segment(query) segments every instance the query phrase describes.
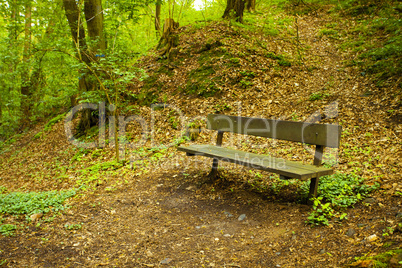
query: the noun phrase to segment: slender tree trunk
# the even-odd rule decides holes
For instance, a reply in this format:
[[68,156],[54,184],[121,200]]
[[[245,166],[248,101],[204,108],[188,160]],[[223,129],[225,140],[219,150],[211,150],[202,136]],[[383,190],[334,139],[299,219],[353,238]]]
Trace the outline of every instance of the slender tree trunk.
[[242,23],[243,21],[243,16],[245,5],[245,0],[227,0],[227,4],[226,8],[222,17],[226,19],[236,19],[236,21]]
[[25,115],[25,121],[29,119],[30,113],[30,99],[32,94],[30,86],[29,77],[29,66],[28,68],[30,57],[31,35],[31,21],[32,23],[31,14],[31,1],[27,0],[25,7],[25,26],[24,35],[25,33],[24,40],[23,60],[25,67],[21,75],[22,83],[21,88],[22,100],[22,104],[21,106],[24,117]]
[[[42,62],[47,52],[48,51],[40,52],[36,53],[35,52],[33,63],[34,61],[35,65],[33,68],[32,73],[30,77],[31,87],[32,92],[35,92],[35,99],[33,99],[33,101],[37,101],[41,98],[41,94],[39,94],[43,85],[45,81],[42,68]],[[48,38],[54,31],[55,22],[55,18],[53,17],[52,17],[49,22],[49,23],[46,28],[45,34],[44,34],[42,39],[38,40],[38,42],[42,42]]]
[[161,5],[161,0],[160,0],[156,2],[155,19],[155,29],[157,33],[157,36],[159,36],[161,28],[160,25],[160,21]]
[[[17,39],[17,21],[16,17],[18,5],[17,5],[15,0],[9,0],[8,3],[10,7],[10,18],[8,28],[8,32],[9,42],[8,47],[10,51],[13,49],[13,42],[14,44],[16,37]],[[15,64],[12,63],[14,62],[10,62],[8,69],[10,74],[14,73],[15,69]],[[1,124],[1,120],[3,116],[2,110],[3,102],[3,98],[0,98],[0,126]],[[11,91],[13,87],[9,86],[8,90]]]
[[249,12],[251,12],[255,11],[255,4],[256,0],[246,0],[246,7]]
[[11,42],[10,43],[16,39],[17,37],[17,22],[18,24],[17,17],[18,12],[19,14],[18,8],[18,4],[17,6],[16,0],[11,0],[13,1],[9,1],[11,13],[10,16],[10,20],[12,23],[12,25],[9,30],[9,37]]

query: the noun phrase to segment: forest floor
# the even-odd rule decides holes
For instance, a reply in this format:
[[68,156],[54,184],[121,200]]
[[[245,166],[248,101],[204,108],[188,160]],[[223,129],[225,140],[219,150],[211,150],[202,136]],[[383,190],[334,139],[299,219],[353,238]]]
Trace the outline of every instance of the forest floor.
[[[74,197],[67,200],[69,208],[60,212],[48,213],[31,221],[24,216],[2,214],[0,224],[13,224],[19,227],[12,236],[0,235],[0,264],[9,267],[308,267],[370,267],[374,262],[369,256],[380,256],[389,267],[401,267],[402,220],[401,175],[402,136],[400,95],[397,81],[391,79],[385,87],[379,88],[355,66],[345,66],[353,54],[339,49],[340,40],[320,34],[322,28],[335,23],[342,29],[352,28],[354,21],[332,16],[324,9],[298,18],[299,43],[290,38],[252,34],[249,29],[223,22],[216,22],[179,28],[180,44],[173,52],[174,61],[170,63],[153,55],[143,58],[137,66],[146,70],[150,76],[133,84],[127,96],[136,95],[137,99],[126,105],[125,114],[133,113],[153,127],[143,145],[125,154],[129,162],[124,167],[114,162],[114,148],[78,149],[66,140],[63,120],[44,132],[44,125],[38,125],[4,149],[0,156],[0,193],[79,189]],[[300,182],[280,182],[275,175],[230,164],[221,164],[221,178],[213,182],[206,180],[212,160],[199,157],[191,158],[176,150],[177,144],[189,142],[179,138],[190,119],[204,128],[195,143],[214,143],[214,133],[204,129],[206,115],[216,113],[314,122],[337,123],[343,126],[341,149],[326,151],[325,162],[335,161],[336,173],[352,173],[364,178],[367,185],[381,184],[379,189],[352,207],[345,209],[348,219],[329,218],[329,226],[314,226],[306,222],[312,208],[301,203]],[[252,144],[267,144],[263,138],[231,136],[224,144],[264,153],[305,162],[312,162],[313,157],[305,147],[286,142],[279,142],[255,149]],[[144,132],[138,122],[127,127],[132,142]],[[169,103],[169,108],[151,110],[148,102]],[[296,63],[299,53],[303,55],[302,63]]]

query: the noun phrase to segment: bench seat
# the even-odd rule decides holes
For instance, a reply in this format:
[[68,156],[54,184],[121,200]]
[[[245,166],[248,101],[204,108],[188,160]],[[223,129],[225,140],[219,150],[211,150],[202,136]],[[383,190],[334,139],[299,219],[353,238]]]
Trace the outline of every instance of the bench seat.
[[199,155],[237,164],[252,168],[279,174],[283,178],[289,179],[292,178],[304,180],[313,178],[317,178],[321,176],[333,174],[333,169],[308,164],[304,164],[300,162],[291,161],[266,155],[261,155],[233,149],[210,145],[192,145],[188,146],[182,146],[177,149],[180,151],[186,152],[188,156]]

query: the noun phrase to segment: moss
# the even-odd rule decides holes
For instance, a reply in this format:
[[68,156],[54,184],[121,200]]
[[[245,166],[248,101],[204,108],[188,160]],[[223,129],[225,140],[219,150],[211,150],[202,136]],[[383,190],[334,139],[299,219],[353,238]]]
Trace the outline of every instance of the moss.
[[285,56],[281,55],[276,55],[276,54],[272,52],[269,52],[265,55],[269,58],[275,60],[277,60],[277,62],[279,66],[290,67],[292,65],[290,61],[287,60]]
[[65,113],[61,114],[55,117],[50,120],[49,121],[44,127],[44,131],[50,131],[54,125],[63,119],[65,115]]
[[197,94],[198,96],[207,97],[213,96],[220,89],[216,86],[220,81],[221,77],[217,76],[218,77],[211,77],[216,73],[212,65],[204,65],[194,70],[189,73],[187,86],[182,91],[189,94]]
[[[369,267],[385,267],[383,268],[390,267],[400,267],[398,266],[392,266],[396,264],[395,262],[400,262],[396,265],[401,264],[401,263],[400,259],[402,254],[402,249],[394,249],[396,250],[391,250],[377,255],[368,257],[356,258],[357,261],[353,264],[352,265],[356,264],[365,263],[369,263],[372,265]],[[393,265],[391,265],[391,262],[393,262]],[[366,261],[371,261],[372,262],[368,262]]]

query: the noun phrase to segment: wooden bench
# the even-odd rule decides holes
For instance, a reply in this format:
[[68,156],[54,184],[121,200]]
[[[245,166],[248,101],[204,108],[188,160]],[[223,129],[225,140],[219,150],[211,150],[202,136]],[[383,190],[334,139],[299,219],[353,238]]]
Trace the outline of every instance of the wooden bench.
[[[209,114],[207,118],[207,129],[218,131],[216,146],[212,145],[200,145],[180,146],[177,150],[185,152],[189,156],[199,155],[207,157],[213,158],[212,168],[210,176],[217,177],[218,160],[239,164],[251,168],[263,170],[279,174],[281,179],[289,179],[293,178],[302,180],[311,179],[309,195],[308,200],[316,196],[317,192],[319,177],[332,174],[334,169],[322,167],[322,158],[325,147],[339,148],[340,142],[341,126],[329,124],[321,124],[256,118]],[[303,143],[317,146],[315,148],[314,160],[312,165],[294,161],[287,160],[266,155],[260,155],[239,150],[221,147],[224,132],[230,132],[235,133]]]

